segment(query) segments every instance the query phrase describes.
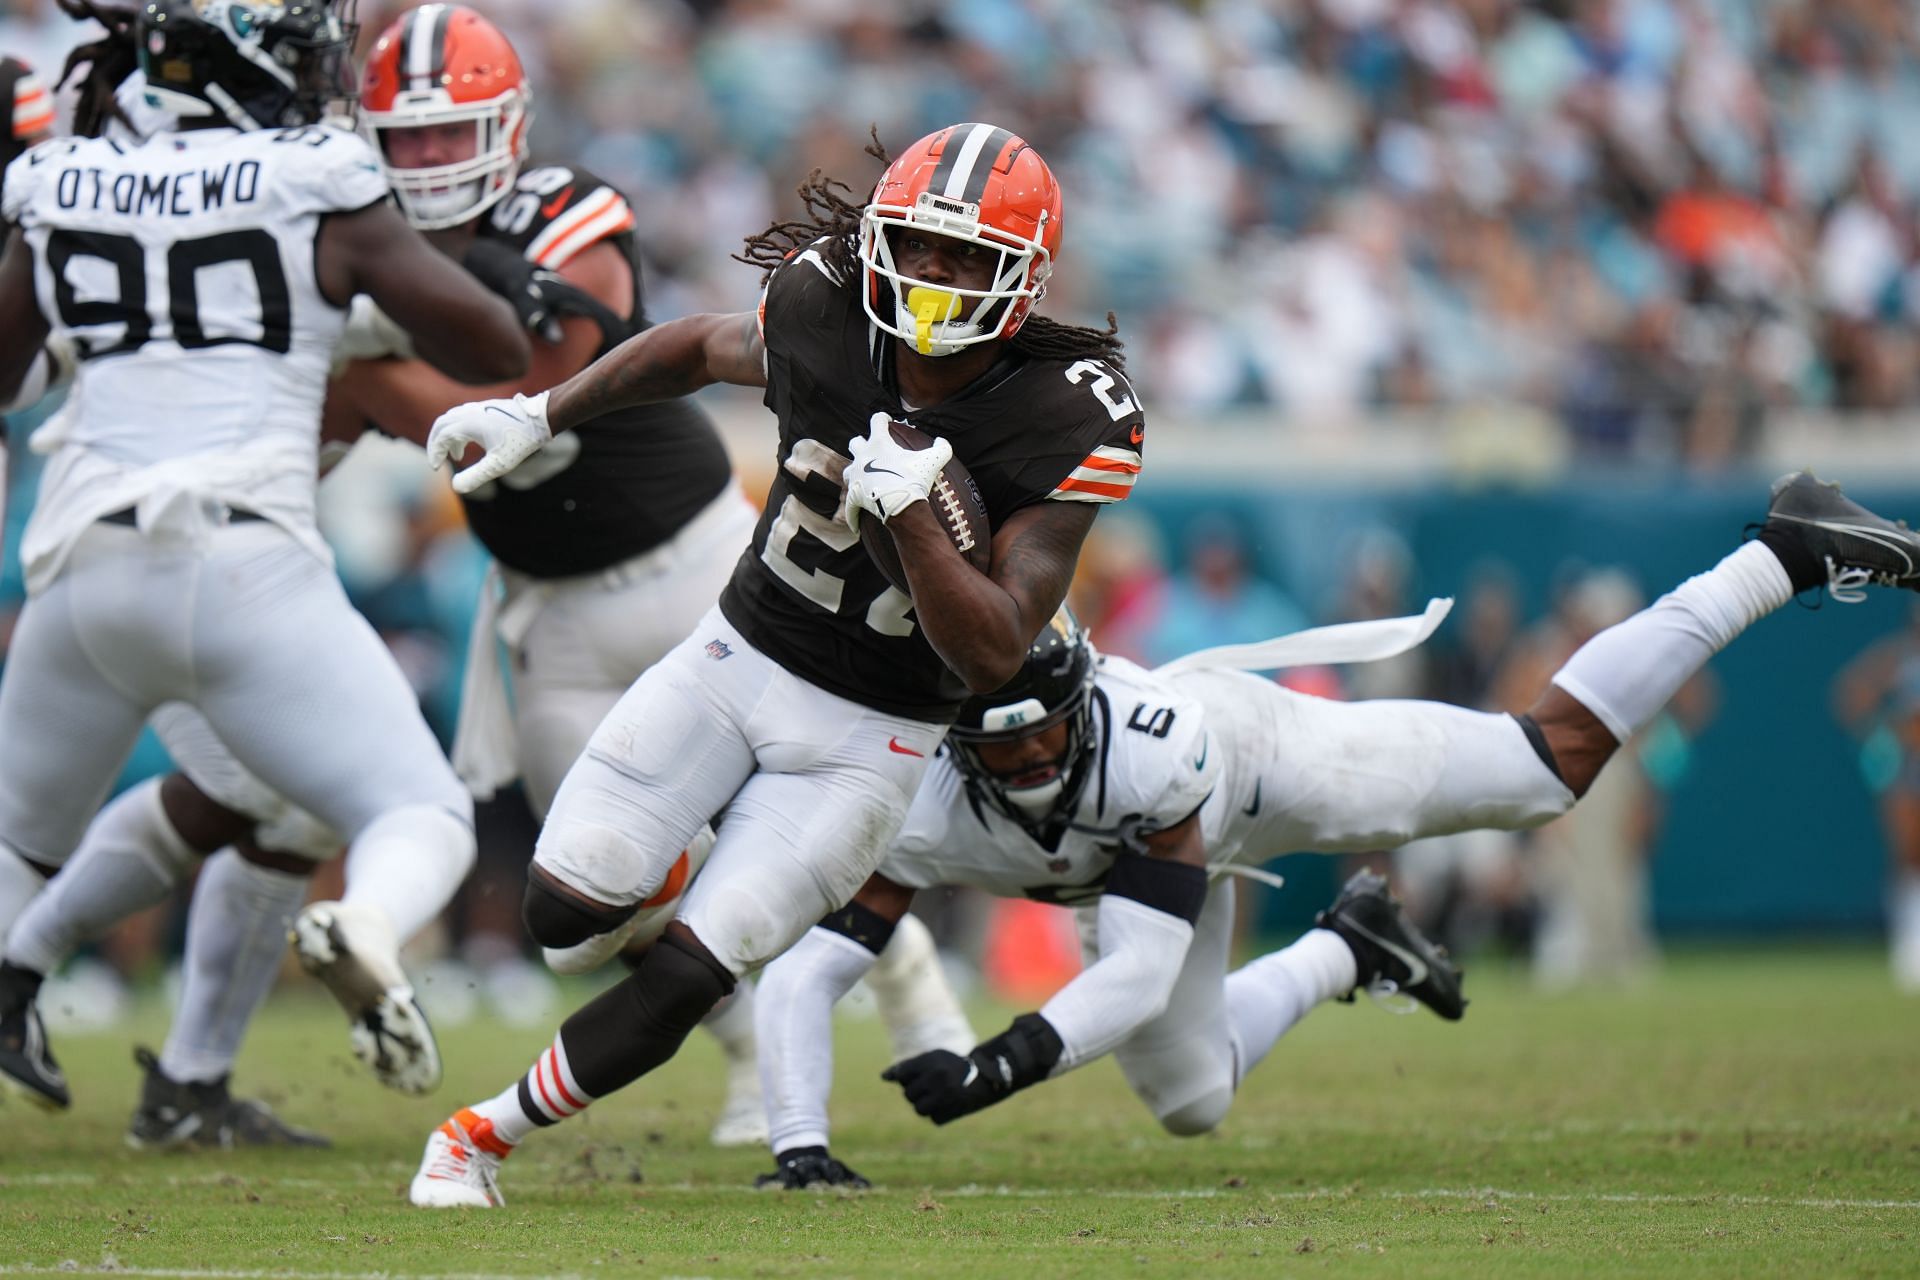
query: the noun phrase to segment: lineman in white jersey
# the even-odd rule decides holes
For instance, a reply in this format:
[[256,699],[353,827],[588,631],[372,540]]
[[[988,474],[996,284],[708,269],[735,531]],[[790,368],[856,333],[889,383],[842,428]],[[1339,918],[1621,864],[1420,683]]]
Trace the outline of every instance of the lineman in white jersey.
[[[48,335],[73,341],[81,358],[65,446],[48,470],[22,549],[30,595],[0,687],[0,926],[9,923],[72,849],[150,711],[169,700],[194,704],[248,770],[349,837],[349,897],[302,913],[303,956],[348,1008],[363,1057],[408,1063],[421,1089],[438,1080],[438,1055],[397,963],[397,942],[437,914],[473,860],[471,809],[389,653],[345,599],[312,518],[319,421],[329,365],[353,295],[365,292],[412,335],[420,353],[456,376],[480,381],[517,375],[529,352],[512,310],[426,244],[391,207],[378,161],[358,136],[316,124],[345,87],[352,29],[330,3],[294,7],[229,0],[151,0],[129,31],[155,103],[182,123],[137,145],[101,138],[43,144],[7,169],[3,215],[21,231],[0,262],[0,395],[10,394]],[[0,1060],[5,1080],[52,1107],[68,1097],[31,1003],[38,975],[0,965]],[[97,59],[86,91],[99,100],[113,93]]]
[[1231,884],[1207,881],[1206,867],[1297,852],[1373,850],[1474,828],[1523,829],[1566,813],[1615,751],[1723,646],[1797,593],[1824,585],[1840,601],[1860,600],[1866,584],[1920,589],[1920,538],[1801,472],[1776,481],[1766,519],[1751,542],[1580,648],[1524,716],[1498,716],[1420,700],[1336,703],[1296,694],[1239,670],[1382,659],[1421,642],[1446,613],[1439,601],[1421,618],[1360,623],[1188,656],[1151,674],[1110,658],[1078,699],[1070,661],[1072,627],[1040,640],[1019,683],[967,704],[880,874],[764,971],[757,1024],[779,1183],[852,1182],[857,1177],[826,1152],[827,1011],[868,965],[916,887],[955,882],[1058,901],[1097,892],[1097,906],[1081,911],[1088,968],[1042,1008],[964,1055],[937,1049],[887,1069],[919,1113],[943,1124],[1108,1052],[1165,1128],[1184,1135],[1217,1126],[1241,1080],[1292,1024],[1321,1001],[1387,983],[1452,1019],[1464,1011],[1456,970],[1404,921],[1379,878],[1363,872],[1295,945],[1226,974]]

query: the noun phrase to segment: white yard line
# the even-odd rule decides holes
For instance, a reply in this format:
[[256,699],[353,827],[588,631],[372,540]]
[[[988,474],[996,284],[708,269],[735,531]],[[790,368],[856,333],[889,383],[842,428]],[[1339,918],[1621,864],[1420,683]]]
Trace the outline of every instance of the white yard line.
[[[1275,1190],[1218,1187],[1151,1189],[992,1186],[977,1184],[950,1187],[906,1182],[880,1189],[904,1195],[925,1190],[938,1197],[961,1199],[1084,1199],[1129,1201],[1234,1200],[1298,1202],[1437,1199],[1566,1203],[1592,1203],[1920,1211],[1920,1200],[1793,1197],[1717,1193],[1565,1192],[1548,1193],[1485,1187],[1450,1187],[1409,1190],[1339,1187]],[[312,1179],[268,1178],[224,1174],[199,1177],[168,1177],[162,1185],[186,1185],[341,1190],[341,1183]],[[0,1189],[10,1186],[89,1186],[103,1181],[97,1174],[71,1173],[0,1175]],[[705,1194],[753,1190],[739,1184],[644,1183],[637,1194]],[[288,1272],[181,1272],[143,1273],[158,1275],[242,1277],[297,1274]],[[112,1179],[135,1188],[152,1183],[132,1177]],[[22,1271],[0,1265],[0,1275]],[[375,1279],[388,1273],[364,1273]],[[467,1280],[486,1280],[477,1274]]]

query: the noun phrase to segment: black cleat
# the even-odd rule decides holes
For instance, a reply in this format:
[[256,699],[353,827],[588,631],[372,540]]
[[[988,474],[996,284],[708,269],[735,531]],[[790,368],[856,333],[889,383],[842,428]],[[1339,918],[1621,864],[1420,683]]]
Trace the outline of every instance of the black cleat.
[[1920,538],[1902,521],[1889,521],[1846,498],[1837,484],[1818,481],[1810,472],[1800,471],[1775,480],[1765,529],[1796,540],[1817,563],[1825,565],[1829,589],[1837,600],[1852,602],[1863,598],[1862,587],[1869,584],[1920,591]]
[[852,1190],[868,1189],[872,1185],[869,1181],[830,1155],[825,1147],[792,1148],[776,1155],[777,1170],[757,1177],[754,1184],[757,1189],[774,1188],[793,1190],[827,1187],[842,1187]]
[[40,1107],[50,1110],[65,1110],[71,1105],[71,1097],[65,1077],[51,1053],[37,1006],[30,998],[0,1012],[0,1085]]
[[138,1150],[183,1149],[231,1149],[239,1147],[330,1147],[330,1141],[322,1135],[290,1126],[277,1118],[263,1102],[231,1098],[225,1076],[208,1083],[178,1082],[165,1075],[152,1051],[137,1047],[133,1057],[146,1073],[141,1099],[125,1135],[127,1145]]
[[1462,975],[1443,949],[1429,941],[1404,917],[1400,904],[1389,894],[1385,877],[1364,869],[1349,878],[1333,905],[1316,915],[1316,924],[1339,935],[1352,949],[1358,966],[1359,986],[1379,995],[1401,992],[1428,1007],[1444,1019],[1459,1020],[1467,1004],[1462,992]]

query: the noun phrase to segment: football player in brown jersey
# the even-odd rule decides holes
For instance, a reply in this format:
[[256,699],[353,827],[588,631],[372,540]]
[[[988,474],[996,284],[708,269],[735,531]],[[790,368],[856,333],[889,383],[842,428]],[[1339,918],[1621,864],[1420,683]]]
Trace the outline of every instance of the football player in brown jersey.
[[[778,469],[762,518],[717,607],[614,707],[561,787],[538,844],[523,914],[544,946],[569,946],[617,929],[663,881],[700,824],[722,815],[718,841],[673,921],[632,976],[570,1017],[531,1069],[499,1095],[462,1110],[432,1134],[411,1197],[421,1205],[498,1205],[498,1164],[533,1129],[558,1122],[666,1061],[715,1001],[852,895],[875,868],[962,699],[1004,685],[1063,598],[1081,543],[1100,505],[1125,498],[1139,473],[1144,423],[1112,334],[1034,317],[1061,243],[1062,197],[1049,167],[1022,137],[976,122],[928,134],[889,165],[868,200],[856,206],[823,179],[803,189],[812,216],[751,240],[746,258],[768,270],[756,311],[688,317],[643,333],[553,391],[463,406],[436,422],[428,447],[435,460],[479,444],[486,456],[454,478],[462,492],[497,481],[577,423],[723,381],[762,388],[779,424]],[[952,455],[972,472],[994,531],[991,569],[980,573],[953,547],[925,502],[929,486]],[[900,551],[910,590],[892,588],[863,553],[848,509],[885,521]],[[919,451],[894,443],[886,420],[902,419],[937,438]]]

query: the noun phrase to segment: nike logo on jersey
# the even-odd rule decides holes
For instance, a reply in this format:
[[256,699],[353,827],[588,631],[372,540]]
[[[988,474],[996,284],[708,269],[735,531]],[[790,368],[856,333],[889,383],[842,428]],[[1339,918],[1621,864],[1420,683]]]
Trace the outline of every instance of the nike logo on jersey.
[[924,753],[913,749],[903,744],[895,737],[890,737],[888,747],[891,752],[918,758],[924,758]]
[[1249,805],[1241,812],[1250,818],[1257,816],[1262,804],[1262,793],[1263,779],[1256,779],[1256,785],[1253,797]]
[[565,208],[574,191],[574,187],[570,185],[551,201],[540,207],[543,217],[550,220],[558,216],[561,211]]
[[1203,737],[1202,748],[1198,757],[1194,762],[1194,768],[1198,771],[1203,769],[1206,762],[1210,746],[1210,738]]
[[1142,442],[1144,434],[1144,429],[1143,425],[1137,425],[1131,429],[1129,439],[1131,443],[1137,445]]

